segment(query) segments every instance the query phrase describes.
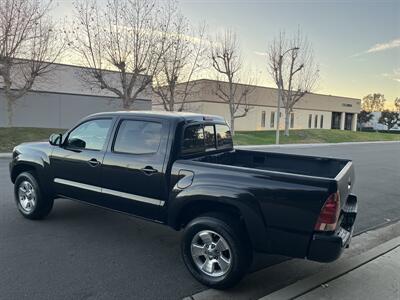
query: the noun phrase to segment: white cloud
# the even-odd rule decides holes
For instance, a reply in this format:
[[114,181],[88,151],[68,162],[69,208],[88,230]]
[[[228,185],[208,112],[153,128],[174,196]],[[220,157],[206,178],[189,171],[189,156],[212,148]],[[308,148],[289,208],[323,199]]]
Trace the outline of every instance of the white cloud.
[[398,82],[400,83],[400,66],[399,68],[395,68],[391,73],[385,73],[381,74],[382,76]]
[[390,41],[383,43],[378,43],[374,45],[365,51],[352,55],[352,57],[356,57],[365,54],[379,52],[400,47],[400,38],[397,38]]
[[386,50],[400,47],[400,38],[396,38],[398,39],[395,39],[385,43],[378,43],[376,44],[366,51],[366,53],[370,53],[382,51]]

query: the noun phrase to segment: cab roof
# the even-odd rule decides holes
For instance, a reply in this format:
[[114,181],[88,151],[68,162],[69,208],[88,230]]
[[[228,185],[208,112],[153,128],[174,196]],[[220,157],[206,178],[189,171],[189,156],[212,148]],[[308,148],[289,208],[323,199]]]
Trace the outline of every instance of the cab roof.
[[106,112],[96,113],[89,116],[90,117],[106,116],[110,117],[121,116],[127,116],[148,117],[152,117],[162,119],[168,119],[177,121],[194,122],[205,122],[207,121],[219,123],[226,123],[225,119],[221,116],[205,114],[200,114],[188,112],[177,112],[155,111],[117,111],[113,112]]

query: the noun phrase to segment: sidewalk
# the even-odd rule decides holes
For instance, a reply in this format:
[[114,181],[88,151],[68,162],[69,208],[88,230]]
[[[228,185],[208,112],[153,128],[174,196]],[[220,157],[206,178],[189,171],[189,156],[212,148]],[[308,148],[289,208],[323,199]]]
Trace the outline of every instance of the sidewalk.
[[355,300],[360,299],[367,300],[371,299],[400,300],[400,247],[398,247],[350,272],[311,291],[302,296],[295,298],[304,300],[313,299],[330,299]]
[[298,281],[282,289],[276,291],[260,299],[263,300],[313,299],[325,299],[374,300],[378,299],[393,300],[400,300],[400,236],[397,237],[373,248],[359,255],[346,259],[332,263],[327,269]]

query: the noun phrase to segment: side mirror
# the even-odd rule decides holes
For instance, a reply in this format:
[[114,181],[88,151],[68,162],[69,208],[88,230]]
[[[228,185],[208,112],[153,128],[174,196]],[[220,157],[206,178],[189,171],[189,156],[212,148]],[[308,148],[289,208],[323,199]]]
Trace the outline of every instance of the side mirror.
[[80,149],[85,149],[86,147],[86,142],[78,138],[73,138],[68,140],[68,146],[73,148]]
[[62,138],[62,134],[56,134],[54,133],[50,135],[49,139],[49,143],[52,145],[56,146],[60,146],[61,144]]

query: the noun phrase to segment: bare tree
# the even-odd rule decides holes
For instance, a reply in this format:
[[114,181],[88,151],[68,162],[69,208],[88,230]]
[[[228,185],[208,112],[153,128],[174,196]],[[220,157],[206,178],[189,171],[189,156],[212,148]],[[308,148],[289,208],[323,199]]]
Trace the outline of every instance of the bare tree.
[[[151,86],[153,78],[159,70],[161,58],[165,50],[166,33],[170,25],[170,16],[165,14],[171,10],[162,9],[155,0],[108,0],[105,8],[99,7],[97,1],[91,0],[81,0],[75,3],[75,18],[71,41],[73,48],[81,59],[83,64],[88,68],[82,73],[82,77],[87,84],[93,87],[110,91],[122,99],[122,105],[124,109],[130,109],[139,95]],[[109,70],[117,71],[118,77],[114,73]]]
[[43,1],[35,0],[0,0],[0,77],[5,96],[7,103],[8,121],[8,125],[12,127],[13,111],[13,107],[16,101],[27,93],[39,79],[45,79],[49,72],[53,69],[52,65],[59,56],[65,45],[59,38],[54,25],[48,15],[50,2],[44,4]]
[[249,75],[248,77],[249,81],[248,84],[240,84],[240,75],[242,68],[242,59],[241,59],[239,43],[236,35],[232,30],[228,29],[222,34],[217,34],[211,46],[211,56],[213,69],[220,75],[221,75],[225,82],[218,81],[216,84],[215,94],[223,101],[229,105],[231,133],[235,134],[235,120],[246,116],[250,109],[248,101],[248,97],[254,90],[252,79]]
[[362,109],[368,112],[372,112],[383,111],[384,109],[385,104],[386,100],[383,94],[379,93],[372,93],[374,94],[369,94],[365,96],[362,100],[361,107],[362,105]]
[[[280,32],[279,36],[272,41],[268,50],[268,70],[278,88],[281,100],[278,99],[278,106],[281,102],[285,111],[285,135],[289,137],[290,115],[293,110],[294,105],[303,97],[314,89],[319,78],[319,71],[318,66],[315,61],[311,43],[304,37],[300,31],[296,31],[298,32],[290,38],[286,37],[285,32]],[[277,122],[277,130],[279,130],[279,122]]]
[[395,101],[394,99],[394,103],[395,109],[398,110],[396,111],[400,113],[400,97],[396,97]]
[[158,97],[165,110],[170,111],[182,111],[187,98],[191,95],[193,90],[196,86],[195,82],[190,81],[196,73],[204,67],[205,39],[204,40],[205,26],[201,25],[197,32],[190,29],[190,25],[185,17],[173,7],[171,27],[170,31],[167,35],[166,50],[161,59],[160,67],[160,71],[155,77],[153,90]]

